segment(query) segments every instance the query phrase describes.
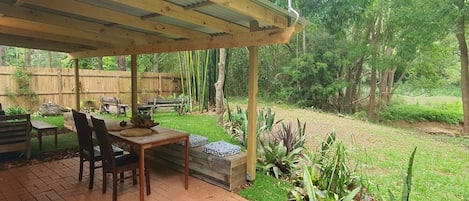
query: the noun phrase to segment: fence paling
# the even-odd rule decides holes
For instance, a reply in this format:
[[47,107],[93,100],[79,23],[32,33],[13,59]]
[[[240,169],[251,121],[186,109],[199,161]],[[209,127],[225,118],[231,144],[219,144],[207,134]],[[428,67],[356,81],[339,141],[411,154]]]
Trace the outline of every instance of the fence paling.
[[[34,111],[47,101],[51,101],[65,107],[74,107],[75,103],[74,94],[75,90],[74,77],[74,69],[48,68],[39,68],[26,68],[31,75],[30,83],[30,87],[37,95],[37,102],[30,108]],[[80,83],[79,87],[80,93],[80,100],[94,100],[97,104],[100,96],[120,97],[124,103],[131,104],[131,77],[129,71],[113,71],[91,70],[80,69]],[[149,99],[155,97],[158,93],[164,97],[168,97],[174,94],[181,95],[181,83],[179,75],[173,74],[149,72],[139,73],[138,79],[138,102],[145,102]],[[25,107],[32,100],[24,99],[23,101],[21,97],[10,98],[16,94],[17,86],[15,79],[13,75],[16,71],[16,67],[0,67],[0,101],[4,108],[19,106]]]

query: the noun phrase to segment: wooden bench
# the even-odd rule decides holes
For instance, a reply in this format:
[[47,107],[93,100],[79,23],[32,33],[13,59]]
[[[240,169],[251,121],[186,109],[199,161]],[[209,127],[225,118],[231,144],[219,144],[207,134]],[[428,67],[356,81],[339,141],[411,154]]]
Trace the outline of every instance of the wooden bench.
[[42,150],[42,136],[46,134],[54,134],[55,136],[55,148],[57,148],[58,136],[57,138],[58,132],[58,127],[54,125],[45,122],[39,121],[31,121],[32,127],[33,129],[37,130],[37,136],[39,144],[39,150]]
[[[190,148],[189,155],[190,153],[189,161],[190,175],[230,191],[238,189],[242,185],[247,183],[246,179],[247,169],[246,171],[247,157],[246,152],[226,157],[220,157],[203,152],[203,147],[202,146]],[[184,158],[182,153],[185,151],[184,146],[177,144],[171,144],[148,149],[146,151],[145,156],[146,164],[158,166],[163,165],[169,168],[182,172],[184,169]]]
[[145,105],[139,105],[138,108],[138,112],[140,113],[149,112],[152,117],[154,113],[157,109],[164,108],[174,108],[177,112],[178,110],[179,115],[184,114],[185,111],[184,106],[188,101],[183,98],[169,99],[153,98],[155,99],[149,99]]
[[30,145],[30,135],[31,127],[30,114],[24,114],[20,115],[0,115],[0,153],[10,152],[15,151],[20,151],[24,150],[27,158],[29,159],[31,154]]
[[99,99],[101,104],[100,109],[100,113],[108,113],[108,115],[111,111],[111,107],[116,107],[116,112],[119,117],[122,113],[125,117],[126,116],[126,112],[128,107],[130,107],[126,104],[122,104],[121,100],[118,98],[114,97],[110,98],[111,97],[105,97],[101,96]]

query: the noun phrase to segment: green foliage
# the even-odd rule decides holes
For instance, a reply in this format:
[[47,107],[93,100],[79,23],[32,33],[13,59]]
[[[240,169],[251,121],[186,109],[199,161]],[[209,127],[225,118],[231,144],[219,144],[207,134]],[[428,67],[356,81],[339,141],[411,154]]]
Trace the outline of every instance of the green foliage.
[[299,162],[299,156],[304,148],[302,147],[296,148],[288,152],[286,147],[283,141],[276,143],[270,141],[266,143],[261,141],[260,146],[258,146],[258,162],[257,167],[262,170],[262,171],[274,176],[278,179],[281,177],[288,178],[296,169],[297,165]]
[[306,136],[305,132],[306,126],[306,122],[302,126],[300,121],[297,118],[297,129],[293,129],[291,124],[286,125],[282,123],[281,129],[272,133],[265,137],[259,140],[258,153],[258,167],[265,172],[274,176],[277,178],[284,177],[288,178],[292,176],[292,174],[297,168],[297,164],[299,163],[301,154],[304,149],[304,145],[306,141]]
[[18,102],[17,98],[23,98],[28,103],[30,103],[30,107],[35,104],[38,100],[37,99],[37,95],[32,89],[31,91],[30,85],[31,79],[30,74],[26,69],[25,67],[16,67],[16,69],[13,75],[17,85],[17,88],[15,92],[9,92],[8,95],[14,102]]
[[5,114],[8,115],[14,115],[23,114],[27,114],[27,110],[22,107],[18,107],[20,106],[16,107],[10,107],[5,109]]
[[210,50],[198,50],[196,51],[187,51],[178,53],[178,57],[182,88],[182,93],[190,97],[198,106],[199,111],[203,111],[208,109],[209,88],[216,82],[212,79],[209,80],[208,72],[209,74],[209,69],[217,69],[216,65],[208,66],[209,62],[212,57],[213,60],[212,54],[216,54],[216,51]]
[[354,170],[348,167],[347,152],[345,146],[342,142],[336,143],[336,133],[332,131],[322,143],[318,153],[310,153],[307,159],[311,160],[303,164],[303,176],[299,185],[291,192],[291,196],[295,198],[297,201],[302,200],[352,200],[362,190],[362,186],[358,177],[353,174],[355,174]]
[[[402,194],[401,201],[408,201],[410,200],[410,196],[412,183],[412,173],[413,169],[414,159],[417,149],[417,147],[415,147],[409,159],[408,165],[407,172],[406,176],[404,178]],[[396,201],[396,199],[394,195],[391,191],[392,190],[388,190],[390,200],[392,201]]]
[[[240,106],[236,106],[235,112],[232,112],[228,107],[227,117],[229,122],[225,126],[227,133],[231,135],[233,139],[236,139],[240,141],[241,145],[247,148],[248,120],[248,116],[247,109],[243,110]],[[268,107],[262,110],[259,110],[257,117],[256,136],[258,142],[259,138],[262,134],[271,132],[273,127],[277,124],[281,122],[281,120],[275,121],[275,113],[272,112],[271,108]]]
[[[297,119],[297,128],[295,131],[291,124],[292,123],[285,125],[284,123],[280,124],[282,125],[281,129],[272,135],[273,142],[277,144],[281,142],[283,142],[283,143],[286,148],[287,153],[288,153],[297,148],[304,147],[304,145],[306,141],[305,128],[306,130],[306,123],[304,123],[302,127],[299,119]],[[270,122],[273,122],[273,118],[272,121]]]
[[414,122],[440,122],[455,125],[462,121],[463,115],[462,110],[462,106],[459,102],[455,104],[443,104],[431,107],[432,106],[408,105],[392,105],[382,112],[382,119],[389,121],[402,120]]

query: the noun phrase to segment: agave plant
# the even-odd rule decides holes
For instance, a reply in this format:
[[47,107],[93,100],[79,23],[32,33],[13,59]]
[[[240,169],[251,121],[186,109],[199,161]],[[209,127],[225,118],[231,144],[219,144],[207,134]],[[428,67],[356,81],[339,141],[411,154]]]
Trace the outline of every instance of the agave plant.
[[[243,110],[239,105],[234,113],[228,110],[228,122],[225,126],[225,128],[230,135],[234,138],[240,141],[240,144],[246,148],[247,144],[248,122],[248,114],[247,110]],[[282,120],[275,121],[275,113],[272,112],[271,108],[266,108],[264,114],[264,110],[259,110],[257,117],[257,123],[256,138],[258,142],[260,136],[266,133],[270,133],[275,125],[281,122]]]

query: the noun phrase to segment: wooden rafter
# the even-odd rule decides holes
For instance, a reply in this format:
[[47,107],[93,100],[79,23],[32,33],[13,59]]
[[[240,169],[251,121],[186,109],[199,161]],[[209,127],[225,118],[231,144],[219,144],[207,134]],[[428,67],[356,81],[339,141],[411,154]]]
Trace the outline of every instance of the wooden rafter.
[[123,29],[118,28],[110,27],[100,24],[90,22],[76,19],[69,17],[62,16],[55,14],[47,13],[42,11],[25,8],[20,7],[4,3],[0,3],[0,12],[5,16],[13,17],[34,22],[45,24],[49,24],[58,26],[84,30],[102,35],[103,37],[120,38],[127,40],[133,40],[135,44],[146,44],[152,42],[167,42],[172,40],[170,39],[161,37]]
[[160,0],[146,1],[148,0],[111,0],[125,5],[126,5],[135,7],[144,10],[157,13],[177,19],[192,23],[204,27],[208,27],[222,32],[229,33],[247,32],[249,29],[245,27],[216,18],[193,10],[188,10],[180,6],[166,1]]
[[47,33],[38,31],[30,30],[23,29],[0,25],[0,33],[4,34],[21,36],[23,37],[39,39],[45,39],[51,41],[67,43],[80,45],[81,44],[92,44],[92,46],[89,46],[94,49],[103,48],[108,48],[112,47],[112,44],[103,42],[92,41],[84,39],[79,39],[68,36],[54,34],[52,33]]
[[263,7],[248,0],[209,0],[212,2],[221,6],[222,6],[251,17],[259,21],[267,23],[279,28],[285,28],[289,26],[289,22],[288,18],[284,16]]
[[209,38],[210,36],[204,33],[199,32],[172,25],[149,20],[143,20],[139,17],[133,16],[128,14],[115,11],[94,6],[88,4],[73,0],[21,0],[21,3],[29,4],[42,7],[56,10],[77,15],[123,25],[136,28],[147,31],[167,34],[182,38],[191,38],[195,37],[200,38]]
[[156,53],[182,51],[206,49],[238,47],[251,46],[258,46],[268,44],[279,44],[288,42],[295,31],[294,27],[282,29],[266,30],[253,32],[241,33],[234,35],[227,35],[215,36],[208,40],[202,40],[198,39],[192,40],[183,40],[166,43],[161,43],[153,45],[140,46],[125,48],[104,49],[93,51],[86,51],[70,53],[71,58],[79,58],[100,56],[123,55]]
[[92,47],[88,47],[84,45],[80,45],[68,43],[63,43],[59,42],[40,39],[29,38],[23,37],[16,35],[15,36],[9,35],[0,34],[2,45],[19,47],[35,49],[66,52],[73,51],[81,51],[85,49],[89,49],[91,50],[96,49]]
[[[105,43],[114,44],[121,46],[127,46],[132,45],[132,41],[124,40],[120,38],[105,37],[100,34],[93,33],[84,31],[83,30],[64,27],[47,24],[39,23],[34,22],[15,18],[7,17],[0,17],[0,25],[26,30],[28,30],[45,33],[50,33],[52,38],[52,35],[72,36],[78,39],[83,39],[88,41],[92,41]],[[86,43],[85,41],[82,43]]]

